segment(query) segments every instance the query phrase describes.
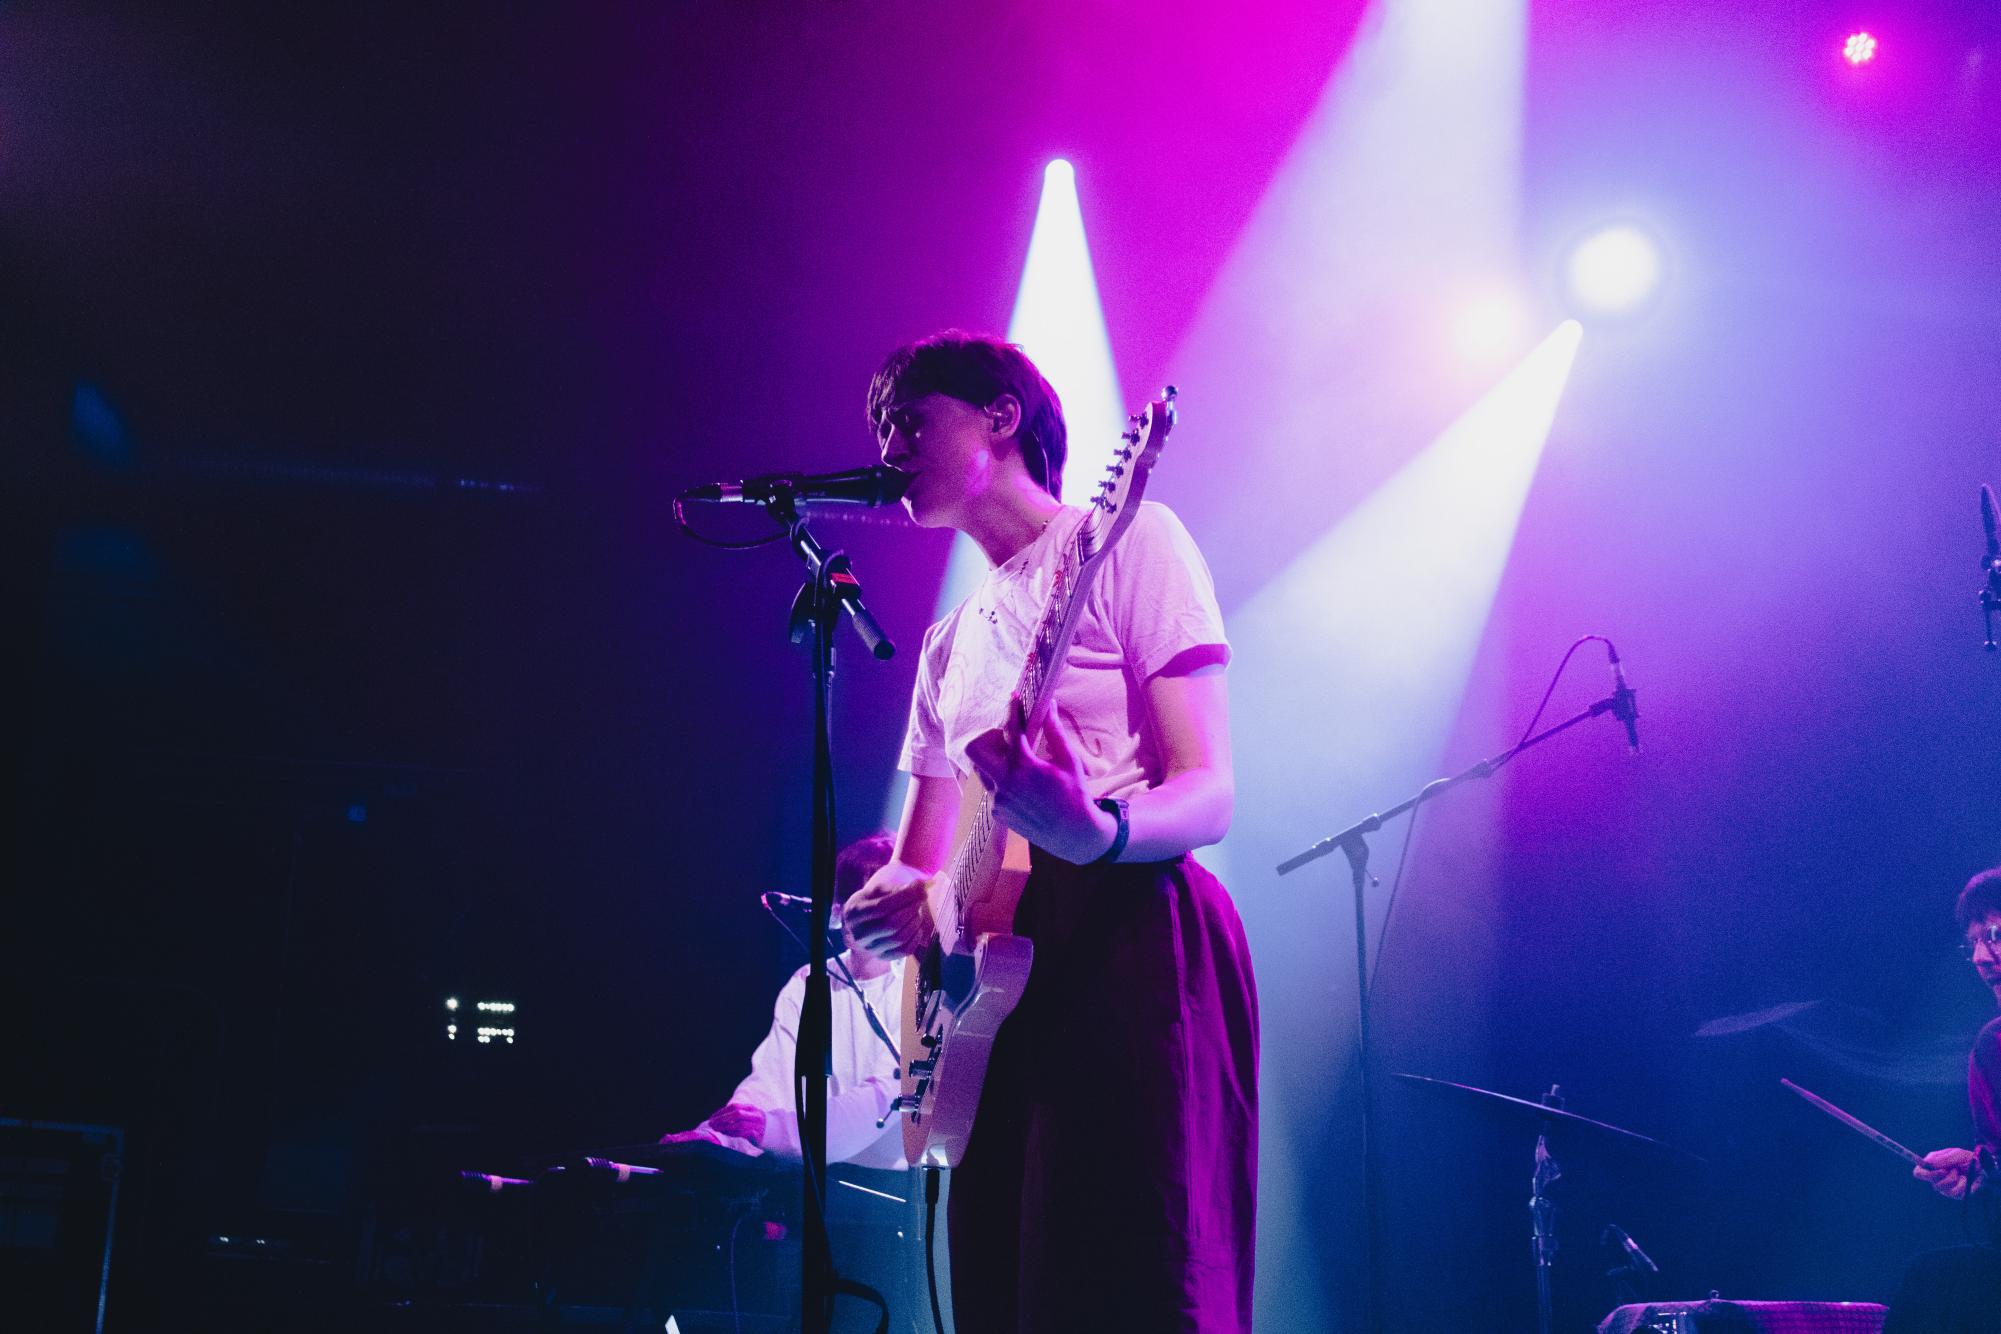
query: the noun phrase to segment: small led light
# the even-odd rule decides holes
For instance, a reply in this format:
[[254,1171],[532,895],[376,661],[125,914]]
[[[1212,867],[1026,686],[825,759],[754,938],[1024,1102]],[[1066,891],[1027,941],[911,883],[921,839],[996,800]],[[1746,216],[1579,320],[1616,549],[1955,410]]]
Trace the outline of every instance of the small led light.
[[1858,66],[1868,63],[1874,59],[1878,46],[1877,39],[1865,31],[1860,31],[1848,36],[1843,51],[1844,58],[1852,65]]

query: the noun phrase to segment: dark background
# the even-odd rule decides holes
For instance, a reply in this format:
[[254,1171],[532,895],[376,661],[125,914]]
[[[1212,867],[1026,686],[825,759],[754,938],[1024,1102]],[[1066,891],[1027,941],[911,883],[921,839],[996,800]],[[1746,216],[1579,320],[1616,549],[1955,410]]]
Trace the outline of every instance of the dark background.
[[[804,887],[809,680],[783,629],[798,570],[781,548],[728,556],[677,535],[667,498],[696,480],[866,460],[860,391],[887,347],[943,325],[1004,326],[1047,157],[1076,162],[1109,330],[1127,389],[1191,375],[1174,355],[1366,10],[1284,3],[1225,18],[1131,5],[886,4],[447,9],[8,5],[0,9],[0,664],[8,777],[0,1115],[121,1125],[132,1138],[112,1311],[135,1328],[214,1275],[211,1234],[288,1227],[354,1274],[366,1227],[422,1173],[649,1137],[696,1122],[728,1093],[794,959],[755,894]],[[1445,757],[1454,768],[1512,738],[1566,642],[1587,628],[1614,632],[1643,692],[1648,756],[1619,766],[1611,737],[1551,748],[1421,824],[1378,997],[1384,1064],[1531,1095],[1561,1081],[1577,1108],[1702,1152],[1710,1168],[1567,1147],[1565,1307],[1574,1328],[1610,1305],[1595,1229],[1622,1221],[1668,1269],[1661,1294],[1886,1298],[1907,1253],[1958,1239],[1960,1220],[1885,1157],[1777,1092],[1787,1073],[1921,1149],[1966,1140],[1960,1053],[1992,1005],[1952,954],[1951,893],[2001,853],[2001,664],[1979,651],[1974,486],[2001,475],[2001,106],[1996,15],[1970,0],[1866,15],[1796,4],[1534,5],[1529,26],[1521,245],[1539,279],[1600,198],[1660,204],[1683,257],[1653,319],[1586,337]],[[1269,1328],[1352,1327],[1359,1285],[1345,892],[1332,864],[1280,883],[1260,846],[1231,853],[1268,1003],[1267,1098],[1295,1109],[1286,1155],[1263,1166],[1300,1212],[1269,1229],[1260,1300]],[[1389,1268],[1400,1328],[1528,1322],[1527,1137],[1473,1109],[1388,1089]],[[844,653],[836,708],[843,834],[877,821],[947,542],[893,523],[828,522],[905,651],[887,665]],[[1352,466],[1320,496],[1286,486],[1252,422],[1185,431],[1197,459],[1160,486],[1209,552],[1228,613],[1367,490]],[[516,1001],[514,1047],[446,1046],[443,997]],[[1828,40],[1876,21],[1898,66],[1861,89],[1830,76]],[[1801,1022],[1696,1040],[1707,1020],[1795,1000],[1820,1002]],[[1281,1038],[1325,1006],[1321,1045]]]

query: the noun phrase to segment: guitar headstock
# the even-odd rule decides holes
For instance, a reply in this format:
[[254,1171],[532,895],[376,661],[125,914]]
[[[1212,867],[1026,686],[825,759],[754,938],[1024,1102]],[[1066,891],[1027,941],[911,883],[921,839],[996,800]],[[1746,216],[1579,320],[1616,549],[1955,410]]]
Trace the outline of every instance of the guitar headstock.
[[1143,496],[1149,475],[1176,421],[1176,387],[1168,386],[1160,397],[1150,402],[1142,412],[1128,416],[1128,428],[1121,436],[1121,445],[1107,466],[1079,537],[1082,554],[1087,561],[1111,545],[1132,519]]

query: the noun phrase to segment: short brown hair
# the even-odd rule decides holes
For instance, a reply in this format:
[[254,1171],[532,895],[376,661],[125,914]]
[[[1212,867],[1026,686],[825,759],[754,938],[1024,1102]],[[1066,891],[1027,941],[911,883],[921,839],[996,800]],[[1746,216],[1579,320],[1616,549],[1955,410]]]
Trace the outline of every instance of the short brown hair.
[[834,895],[835,902],[842,905],[891,859],[894,843],[892,834],[879,831],[852,842],[840,850],[836,861]]
[[1000,339],[952,329],[909,343],[891,352],[873,376],[866,401],[870,427],[879,437],[884,417],[893,404],[938,393],[983,408],[1004,395],[1015,397],[1023,412],[1017,437],[1031,478],[1060,500],[1062,472],[1067,455],[1067,430],[1057,393],[1019,347]]
[[1959,894],[1956,905],[1956,918],[1962,932],[1994,913],[2001,913],[2001,865],[1979,872],[1971,878]]

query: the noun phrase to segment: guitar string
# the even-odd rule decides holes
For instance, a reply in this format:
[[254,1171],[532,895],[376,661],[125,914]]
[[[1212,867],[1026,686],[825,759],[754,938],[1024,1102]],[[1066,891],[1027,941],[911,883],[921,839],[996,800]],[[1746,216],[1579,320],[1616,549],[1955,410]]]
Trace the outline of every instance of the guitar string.
[[[1122,451],[1101,482],[1098,495],[1072,539],[1075,562],[1058,566],[1052,589],[1052,599],[1039,623],[1034,645],[1045,655],[1025,654],[1024,681],[1028,698],[1039,698],[1051,664],[1045,659],[1053,658],[1050,620],[1065,620],[1071,615],[1070,595],[1074,588],[1073,571],[1093,559],[1101,548],[1097,537],[1114,510],[1107,500],[1116,480],[1126,469],[1118,463],[1131,464],[1131,446]],[[991,847],[996,823],[991,790],[983,792],[982,805],[972,823],[968,839],[957,851],[948,866],[953,880],[954,933],[962,936],[972,870],[985,859]],[[920,995],[930,992],[919,974]]]
[[[1100,484],[1100,492],[1073,538],[1074,563],[1059,564],[1052,582],[1051,601],[1039,623],[1033,647],[1041,651],[1025,654],[1024,675],[1027,697],[1038,700],[1054,664],[1057,641],[1067,649],[1068,634],[1050,635],[1049,624],[1059,604],[1063,610],[1053,618],[1065,622],[1073,615],[1074,575],[1105,549],[1098,539],[1102,528],[1115,511],[1108,498],[1124,468],[1114,464]],[[990,849],[996,825],[993,791],[985,790],[968,839],[951,859],[955,933],[963,937],[970,871],[984,861]],[[942,1015],[937,989],[926,983],[922,969],[917,975],[919,1026],[928,1032]],[[1142,466],[1151,460],[1144,455],[1140,464],[1131,464],[1134,440],[1118,455],[1118,462],[1132,466],[1138,483]],[[942,957],[942,938],[934,938],[927,956]],[[943,1053],[934,1047],[933,1059]],[[1036,710],[1024,710],[1024,719]]]
[[[1068,619],[1071,613],[1071,591],[1074,586],[1068,562],[1060,563],[1052,580],[1051,600],[1039,622],[1030,652],[1025,655],[1024,670],[1016,695],[1039,702],[1042,690],[1047,680],[1054,642],[1060,636],[1052,634],[1051,623]],[[969,873],[983,862],[990,851],[997,822],[994,815],[992,791],[983,793],[981,809],[975,818],[967,845],[954,860],[954,907],[958,921],[953,925],[962,936],[971,877]],[[1034,714],[1035,706],[1023,708],[1024,720]]]

